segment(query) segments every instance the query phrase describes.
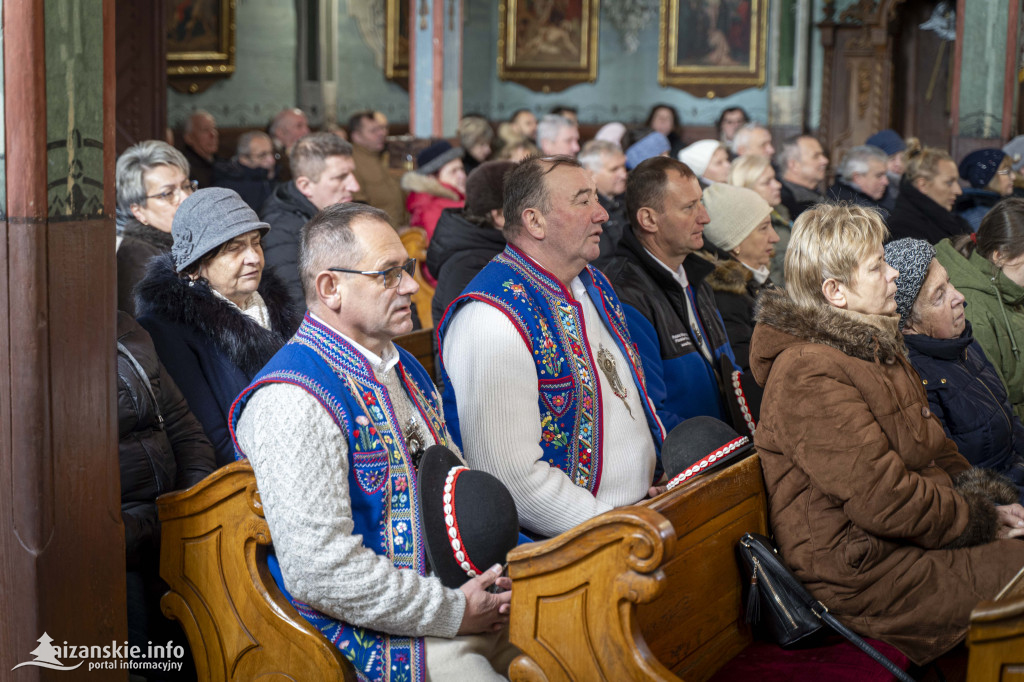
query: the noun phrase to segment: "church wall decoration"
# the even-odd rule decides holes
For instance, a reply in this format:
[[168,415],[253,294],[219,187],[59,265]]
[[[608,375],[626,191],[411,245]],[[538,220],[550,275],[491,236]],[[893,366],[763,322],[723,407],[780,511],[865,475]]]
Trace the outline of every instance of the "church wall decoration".
[[767,0],[661,0],[659,23],[659,84],[674,87],[700,97],[721,97],[744,89],[763,87],[766,80]]
[[597,74],[599,0],[502,0],[499,7],[498,77],[502,80],[516,82],[532,90],[542,92],[560,91],[574,84],[596,81]]
[[236,0],[163,0],[163,10],[165,15],[168,84],[178,91],[190,94],[201,92],[217,81],[232,76],[235,70],[236,29],[235,22]]

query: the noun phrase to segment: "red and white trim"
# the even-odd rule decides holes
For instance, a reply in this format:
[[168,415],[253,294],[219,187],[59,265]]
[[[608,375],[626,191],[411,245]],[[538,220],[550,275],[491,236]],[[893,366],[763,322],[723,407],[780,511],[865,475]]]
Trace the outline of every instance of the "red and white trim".
[[454,489],[458,476],[464,471],[469,471],[468,467],[462,466],[455,466],[450,469],[445,481],[443,497],[443,509],[448,538],[456,562],[465,573],[472,579],[483,572],[473,564],[468,555],[459,531],[454,508]]
[[738,449],[745,446],[751,442],[749,437],[745,436],[740,436],[712,452],[696,462],[668,482],[667,487],[670,490],[698,474],[706,470],[720,460],[726,458]]

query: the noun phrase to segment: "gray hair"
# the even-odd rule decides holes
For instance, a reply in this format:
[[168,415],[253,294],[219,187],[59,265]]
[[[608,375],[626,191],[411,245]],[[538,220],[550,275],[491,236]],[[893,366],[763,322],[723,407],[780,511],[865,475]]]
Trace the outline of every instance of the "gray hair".
[[619,145],[605,140],[599,140],[595,139],[586,143],[577,157],[578,162],[586,169],[593,172],[602,170],[602,158],[607,155],[622,154],[623,150]]
[[273,137],[277,137],[276,133],[288,115],[293,114],[300,116],[305,117],[305,113],[300,108],[294,107],[284,109],[275,115],[268,129],[269,134]]
[[298,266],[303,292],[307,305],[312,306],[317,300],[315,283],[317,275],[330,267],[351,267],[363,256],[362,252],[352,228],[353,221],[362,218],[378,219],[391,227],[387,213],[369,205],[357,203],[332,204],[319,212],[301,228],[298,261]]
[[561,129],[568,127],[576,127],[571,121],[563,116],[556,114],[547,114],[540,119],[536,132],[537,145],[541,145],[543,141],[548,141],[553,142],[558,136]]
[[804,134],[799,134],[786,139],[782,144],[776,155],[776,161],[780,173],[785,174],[790,161],[797,162],[801,161],[801,150],[799,144],[800,139],[817,139],[812,136]]
[[326,164],[326,159],[331,156],[352,157],[353,149],[351,145],[333,133],[327,132],[316,132],[306,135],[297,141],[289,156],[289,160],[293,177],[297,178],[303,176],[314,182],[318,182]]
[[163,165],[177,167],[187,178],[190,173],[189,163],[180,151],[163,141],[157,140],[146,140],[131,146],[119,156],[116,162],[116,177],[117,211],[125,216],[129,215],[133,204],[144,205],[147,199],[145,181],[145,174],[156,167]]
[[755,122],[751,122],[744,125],[737,130],[734,136],[732,143],[733,151],[739,150],[739,148],[747,145],[752,132],[759,129],[763,129],[768,130],[762,125]]
[[242,134],[238,140],[236,151],[238,156],[247,156],[250,154],[252,141],[258,138],[264,138],[272,142],[270,136],[266,133],[260,130],[253,130]]
[[186,119],[183,130],[183,133],[187,135],[194,131],[195,125],[195,121],[202,116],[208,117],[215,122],[216,120],[212,114],[203,109],[197,109]]
[[841,181],[848,184],[852,183],[854,174],[865,174],[869,171],[870,161],[874,160],[879,162],[884,166],[888,161],[888,156],[884,151],[877,147],[869,145],[864,145],[851,148],[846,152],[836,170],[837,176]]

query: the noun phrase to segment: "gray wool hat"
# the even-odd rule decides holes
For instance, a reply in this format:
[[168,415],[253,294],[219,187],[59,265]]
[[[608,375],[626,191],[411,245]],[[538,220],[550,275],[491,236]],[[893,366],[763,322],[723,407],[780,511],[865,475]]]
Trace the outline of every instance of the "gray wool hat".
[[935,248],[925,240],[906,238],[887,243],[884,248],[886,262],[899,273],[896,283],[897,289],[895,297],[898,313],[900,317],[899,328],[903,330],[911,311],[914,303],[927,276],[929,267],[935,255]]
[[262,230],[264,234],[270,229],[270,225],[259,220],[258,216],[241,198],[235,191],[224,188],[212,187],[198,190],[184,200],[175,214],[172,225],[173,245],[171,251],[174,260],[176,272],[180,272],[212,250],[236,237],[256,229]]

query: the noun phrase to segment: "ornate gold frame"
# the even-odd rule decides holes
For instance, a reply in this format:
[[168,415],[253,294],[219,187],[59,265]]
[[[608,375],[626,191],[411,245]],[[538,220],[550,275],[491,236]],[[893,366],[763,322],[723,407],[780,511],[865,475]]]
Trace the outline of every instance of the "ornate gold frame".
[[522,36],[517,35],[518,29],[516,20],[521,0],[502,0],[499,5],[498,76],[501,80],[516,82],[532,90],[542,92],[560,91],[572,85],[596,81],[599,28],[599,0],[579,0],[581,7],[580,35],[578,48],[579,58],[571,60],[550,60],[520,61],[517,57]]
[[[386,0],[385,15],[385,74],[386,78],[401,85],[408,90],[409,66],[410,61],[409,48],[409,31],[408,0]],[[403,37],[405,42],[404,49],[402,45]],[[403,18],[403,10],[406,10]]]
[[733,66],[683,64],[678,63],[678,46],[683,37],[675,29],[679,24],[680,3],[687,0],[661,0],[659,23],[659,85],[679,88],[696,96],[712,98],[728,95],[747,88],[764,86],[766,79],[766,53],[768,0],[750,0],[750,49],[746,63]]
[[[192,94],[203,91],[219,79],[230,77],[235,72],[236,29],[235,20],[236,0],[219,0],[219,31],[216,50],[194,51],[189,50],[175,51],[168,50],[166,58],[167,66],[168,84],[179,91]],[[162,6],[165,17],[169,17],[173,11],[175,0],[164,0]],[[166,28],[170,31],[170,20]]]

